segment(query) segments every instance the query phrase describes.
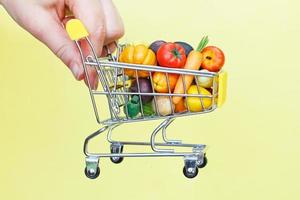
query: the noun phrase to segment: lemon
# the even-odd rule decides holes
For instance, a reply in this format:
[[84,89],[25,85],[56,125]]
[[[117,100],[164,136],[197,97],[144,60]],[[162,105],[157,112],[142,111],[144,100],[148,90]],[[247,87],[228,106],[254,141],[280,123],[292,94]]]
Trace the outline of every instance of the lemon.
[[[190,110],[190,111],[195,112],[199,112],[203,110],[203,108],[204,106],[204,109],[208,109],[211,106],[212,102],[212,98],[202,98],[203,107],[202,108],[201,99],[200,97],[187,97],[187,103]],[[196,85],[192,85],[188,90],[188,94],[196,94],[207,95],[211,95],[211,94],[208,90],[204,88],[199,86],[198,88],[198,90]],[[199,89],[199,93],[198,91]]]

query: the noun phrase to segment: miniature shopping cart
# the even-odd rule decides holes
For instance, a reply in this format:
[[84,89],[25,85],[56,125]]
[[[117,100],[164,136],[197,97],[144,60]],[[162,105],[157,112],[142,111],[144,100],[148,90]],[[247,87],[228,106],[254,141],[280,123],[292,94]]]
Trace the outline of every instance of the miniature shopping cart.
[[[206,145],[202,144],[186,144],[179,140],[171,140],[167,138],[166,131],[167,127],[178,117],[209,113],[213,111],[224,103],[226,95],[226,86],[227,74],[224,72],[205,72],[194,70],[190,70],[170,68],[155,66],[131,64],[118,62],[119,54],[121,53],[123,46],[119,44],[116,53],[111,54],[107,48],[108,54],[107,58],[97,58],[94,47],[88,37],[88,33],[79,20],[73,19],[68,22],[66,28],[71,39],[75,41],[80,53],[91,99],[97,122],[103,126],[103,127],[87,137],[84,143],[84,153],[86,156],[86,164],[85,173],[87,177],[93,179],[98,177],[100,172],[99,163],[99,158],[110,158],[113,163],[120,163],[124,157],[183,157],[184,161],[184,165],[183,172],[186,177],[191,178],[195,177],[198,173],[198,168],[204,167],[207,162],[205,151]],[[185,84],[183,94],[174,94],[170,92],[170,85],[168,85],[169,92],[165,93],[158,93],[154,91],[150,93],[140,92],[139,80],[137,82],[138,90],[136,93],[129,90],[130,84],[130,78],[123,72],[126,70],[134,70],[137,76],[135,76],[137,80],[139,79],[138,71],[146,71],[150,74],[149,79],[153,85],[152,74],[155,72],[160,72],[166,74],[178,74],[182,77],[187,76],[193,76],[195,84],[199,87],[199,78],[204,77],[212,79],[211,95],[202,94],[198,88],[198,94],[188,94]],[[148,142],[118,141],[112,139],[112,133],[114,129],[125,123],[141,122],[151,120],[163,120],[154,130]],[[171,114],[165,115],[160,113],[155,105],[157,105],[157,99],[160,95],[166,97],[171,100],[173,96],[181,96],[184,100],[186,106],[186,110],[182,112],[175,112],[173,105]],[[128,115],[127,107],[130,100],[133,96],[137,96],[141,100],[143,96],[153,96],[154,113],[151,115],[146,115],[143,111],[143,105],[140,104],[141,107],[139,115],[132,117]],[[110,144],[110,153],[92,153],[88,151],[88,146],[90,141],[105,131],[107,132],[107,139]],[[124,153],[123,150],[124,145],[150,146],[153,152],[144,152]],[[97,89],[93,89],[89,75],[89,71],[92,67],[95,69],[101,84]],[[187,102],[187,98],[197,98],[201,104],[202,108],[199,112],[191,111]],[[86,42],[90,49],[91,55],[85,56],[80,44],[82,42]],[[108,115],[108,119],[100,120],[100,113],[97,107],[100,107],[102,112],[105,108]],[[96,103],[97,97],[103,97],[107,100],[101,102],[101,106]],[[160,131],[162,135],[163,142],[157,142],[156,137]],[[211,104],[209,107],[205,107],[203,101],[210,98]],[[183,147],[192,149],[188,152],[177,151]],[[106,107],[104,102],[107,102]]]

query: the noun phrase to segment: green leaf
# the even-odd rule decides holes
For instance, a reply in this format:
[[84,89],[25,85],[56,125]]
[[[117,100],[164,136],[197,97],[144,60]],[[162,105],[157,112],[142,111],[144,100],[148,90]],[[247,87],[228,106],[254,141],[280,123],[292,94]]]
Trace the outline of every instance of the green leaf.
[[205,49],[205,47],[208,43],[209,41],[208,36],[204,36],[201,40],[196,50],[200,52],[201,52],[204,47]]

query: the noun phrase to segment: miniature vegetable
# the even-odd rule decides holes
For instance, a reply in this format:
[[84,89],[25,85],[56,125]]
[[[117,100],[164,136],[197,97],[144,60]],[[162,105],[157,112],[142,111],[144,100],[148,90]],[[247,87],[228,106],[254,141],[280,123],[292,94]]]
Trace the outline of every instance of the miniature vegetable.
[[156,113],[155,112],[153,109],[152,102],[150,102],[148,103],[143,105],[143,112],[145,116],[150,116]]
[[186,57],[187,57],[189,53],[193,50],[194,50],[192,46],[189,44],[185,42],[179,41],[175,42],[175,43],[180,45],[185,49],[185,53]]
[[165,41],[161,40],[158,40],[154,41],[154,42],[150,44],[149,49],[150,49],[156,54],[159,48],[162,44],[167,43]]
[[[156,65],[156,57],[154,52],[143,44],[138,44],[140,45],[128,45],[122,52],[119,58],[119,61],[122,62],[134,64],[152,65]],[[125,69],[124,71],[127,76],[131,77],[136,77],[136,71],[131,69]],[[144,77],[144,78],[149,76],[149,72],[140,70],[137,73],[139,77]]]
[[172,43],[168,42],[170,43],[165,43],[161,45],[157,52],[157,60],[160,66],[168,67],[173,68],[181,68],[185,65],[186,59],[185,50],[181,45],[174,43]]
[[[197,80],[199,84],[199,86],[206,88],[211,88],[213,84],[213,79],[212,77],[198,76],[197,75]],[[205,72],[209,72],[207,71],[209,70],[203,69],[199,71]]]
[[157,108],[154,100],[153,98],[152,105],[153,107],[160,115],[165,116],[171,114],[172,114],[172,102],[168,96],[157,96],[156,98]]
[[[138,82],[136,78],[132,83],[130,90],[131,92],[138,93],[153,93],[152,86],[150,80],[145,78],[140,78],[139,77]],[[153,96],[151,95],[141,95],[142,103],[145,104],[149,102],[153,99]],[[136,84],[139,83],[139,87],[138,89],[138,84]]]
[[[197,70],[199,69],[202,62],[202,58],[203,58],[201,51],[206,45],[208,43],[208,39],[207,36],[203,38],[202,38],[196,50],[191,51],[188,56],[185,64],[184,69]],[[174,90],[174,94],[183,94],[185,93],[185,89],[188,90],[188,89],[192,83],[194,76],[192,75],[181,75],[178,79]],[[173,103],[176,104],[182,99],[182,96],[174,96],[173,99]]]
[[[135,117],[139,114],[140,110],[140,101],[139,96],[135,95],[134,95],[127,104],[127,106],[124,106],[124,113],[127,114],[128,112],[128,116],[131,118]],[[127,108],[127,113],[125,109]]]

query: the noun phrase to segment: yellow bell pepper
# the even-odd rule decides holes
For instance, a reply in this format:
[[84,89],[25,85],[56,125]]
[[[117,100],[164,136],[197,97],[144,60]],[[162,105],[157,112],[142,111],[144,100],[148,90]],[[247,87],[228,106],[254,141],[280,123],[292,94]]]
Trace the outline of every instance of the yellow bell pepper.
[[[156,65],[156,58],[155,54],[152,50],[147,48],[145,45],[141,44],[137,45],[129,45],[125,47],[121,54],[119,58],[119,62],[129,63],[133,64],[152,65]],[[136,77],[136,73],[135,70],[127,69],[124,70],[124,71],[126,75],[130,76],[131,77]],[[138,70],[138,76],[141,77],[145,78],[149,76],[149,72],[148,71],[144,71]]]

